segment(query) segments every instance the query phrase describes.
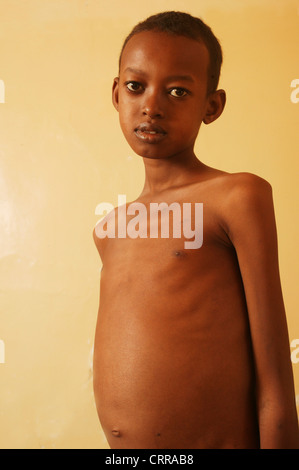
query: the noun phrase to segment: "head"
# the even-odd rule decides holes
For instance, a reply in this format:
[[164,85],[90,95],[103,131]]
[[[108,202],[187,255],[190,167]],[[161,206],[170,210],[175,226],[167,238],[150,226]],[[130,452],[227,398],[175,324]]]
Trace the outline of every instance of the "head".
[[209,54],[208,81],[207,94],[216,91],[219,81],[223,58],[221,45],[209,26],[204,23],[201,19],[194,17],[187,13],[174,11],[168,11],[153,15],[135,26],[125,40],[122,47],[119,59],[119,70],[121,63],[122,55],[125,47],[129,40],[136,34],[146,31],[164,32],[170,35],[181,36],[204,42]]
[[[113,103],[119,114],[120,124],[125,137],[135,153],[148,158],[165,158],[174,157],[185,160],[193,155],[193,148],[201,123],[209,124],[219,117],[225,105],[225,92],[217,89],[222,55],[220,47],[210,30],[202,21],[183,13],[170,12],[156,15],[137,25],[126,39],[122,49],[119,64],[119,76],[114,79],[113,88]],[[213,50],[219,51],[211,59]],[[199,35],[199,27],[203,32]]]

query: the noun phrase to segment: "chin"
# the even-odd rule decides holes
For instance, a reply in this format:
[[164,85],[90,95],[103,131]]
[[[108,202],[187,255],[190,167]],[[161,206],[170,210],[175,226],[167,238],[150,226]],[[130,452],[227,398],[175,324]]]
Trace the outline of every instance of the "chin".
[[141,147],[134,145],[130,145],[130,142],[128,142],[131,148],[134,152],[136,154],[144,158],[157,160],[162,159],[166,159],[171,158],[172,154],[171,152],[167,152],[161,148],[161,146],[150,144]]

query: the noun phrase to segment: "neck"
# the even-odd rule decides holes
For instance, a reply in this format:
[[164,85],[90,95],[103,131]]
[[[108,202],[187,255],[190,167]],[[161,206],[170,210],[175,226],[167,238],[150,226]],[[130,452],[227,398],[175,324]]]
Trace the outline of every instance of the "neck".
[[143,190],[141,194],[143,196],[153,195],[175,187],[182,186],[191,182],[196,175],[201,172],[204,166],[197,158],[193,152],[189,157],[177,159],[174,157],[166,159],[159,159],[143,158],[145,169],[145,182]]

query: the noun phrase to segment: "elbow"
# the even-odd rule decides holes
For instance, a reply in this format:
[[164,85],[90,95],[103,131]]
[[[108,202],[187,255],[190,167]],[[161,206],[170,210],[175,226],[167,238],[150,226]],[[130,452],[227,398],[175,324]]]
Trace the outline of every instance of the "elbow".
[[260,443],[261,449],[299,449],[299,435],[298,420],[296,406],[289,406],[266,402],[260,407],[259,414]]

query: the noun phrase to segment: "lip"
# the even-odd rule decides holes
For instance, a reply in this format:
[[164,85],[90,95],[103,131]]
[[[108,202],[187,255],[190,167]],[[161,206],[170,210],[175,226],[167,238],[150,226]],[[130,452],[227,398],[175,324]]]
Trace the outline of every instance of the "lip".
[[155,124],[147,123],[141,123],[139,126],[134,129],[134,132],[138,139],[139,139],[143,142],[147,143],[154,144],[161,142],[165,137],[167,134],[165,130],[160,126]]

